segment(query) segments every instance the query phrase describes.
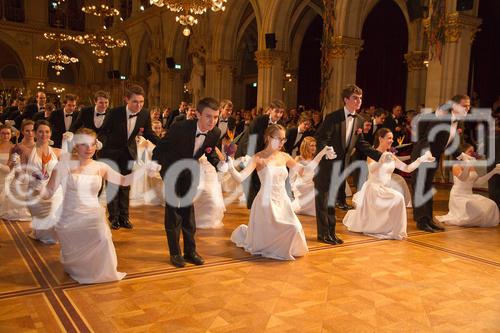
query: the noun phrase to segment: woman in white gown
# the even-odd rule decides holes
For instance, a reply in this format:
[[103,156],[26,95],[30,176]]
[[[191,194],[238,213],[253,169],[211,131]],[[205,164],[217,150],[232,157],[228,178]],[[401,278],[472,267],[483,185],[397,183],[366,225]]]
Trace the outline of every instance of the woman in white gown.
[[97,146],[96,134],[91,130],[83,128],[77,131],[73,139],[73,157],[69,160],[64,160],[60,162],[54,171],[43,193],[43,198],[49,198],[60,185],[64,188],[64,197],[61,216],[55,228],[61,247],[60,258],[66,272],[75,280],[83,284],[98,283],[121,280],[126,274],[117,271],[117,259],[112,237],[105,215],[105,208],[98,202],[98,193],[103,179],[115,184],[129,187],[134,177],[140,177],[142,169],[128,175],[123,176],[104,163],[93,160],[92,157],[95,153]]
[[397,168],[405,172],[409,173],[413,171],[423,162],[431,162],[435,160],[429,152],[426,153],[410,165],[403,163],[394,155],[389,150],[393,141],[393,134],[388,128],[381,128],[376,132],[375,139],[375,147],[379,151],[383,153],[378,163],[370,158],[367,160],[369,172],[368,180],[363,185],[361,189],[353,197],[353,202],[356,209],[348,211],[343,220],[343,223],[349,231],[357,232],[361,232],[367,235],[382,239],[395,239],[400,240],[406,237],[407,224],[406,205],[403,195],[389,186],[394,169]]
[[[163,182],[159,173],[158,174],[152,175],[144,174],[144,177],[134,180],[130,189],[130,206],[134,207],[144,205],[163,205],[164,201],[163,188],[164,190]],[[155,145],[150,141],[141,136],[137,136],[136,140],[137,142],[137,157],[132,168],[133,171],[141,168],[152,160],[152,153]]]
[[194,200],[194,207],[196,226],[198,228],[204,229],[211,228],[219,228],[223,227],[222,219],[223,219],[225,210],[224,199],[222,194],[222,190],[215,167],[209,163],[205,155],[202,155],[199,160],[200,166],[200,180],[198,188],[198,192]]
[[[27,203],[32,216],[32,222],[31,220],[32,229],[29,236],[46,244],[53,244],[57,242],[54,227],[59,218],[63,196],[62,189],[58,188],[50,201],[39,200],[40,198],[30,196],[34,183],[46,186],[53,171],[61,155],[61,150],[57,148],[53,148],[49,146],[51,135],[51,128],[49,123],[45,120],[41,120],[36,123],[35,128],[36,144],[27,157],[27,162],[25,166],[25,176],[29,179]],[[50,210],[45,216],[35,216],[34,212],[45,204]]]
[[436,219],[440,222],[453,225],[468,227],[493,227],[499,225],[499,209],[494,201],[484,196],[473,193],[473,186],[487,183],[492,176],[500,173],[500,165],[480,178],[473,165],[475,160],[472,156],[474,155],[474,147],[468,144],[463,144],[462,151],[471,158],[464,157],[462,162],[454,165],[452,169],[453,174],[454,184],[450,192],[449,203],[449,213],[443,216],[436,216]]
[[0,214],[1,219],[13,221],[17,220],[22,221],[31,221],[31,215],[26,204],[26,195],[28,191],[28,178],[18,172],[16,177],[16,170],[19,171],[27,164],[29,156],[35,145],[35,134],[34,127],[35,123],[31,120],[25,120],[21,126],[21,132],[23,135],[23,140],[11,150],[9,157],[8,165],[11,170],[15,169],[6,176],[4,189],[5,193]]
[[302,225],[295,214],[289,197],[286,192],[285,181],[288,175],[287,167],[293,172],[303,173],[304,169],[314,169],[325,154],[332,158],[334,154],[332,147],[325,147],[307,167],[302,167],[289,155],[281,151],[285,140],[285,128],[280,125],[270,125],[265,132],[265,148],[252,157],[248,165],[240,172],[236,171],[233,165],[229,162],[229,172],[240,183],[256,169],[262,185],[253,202],[250,213],[249,225],[241,225],[231,234],[231,239],[238,247],[242,247],[248,252],[270,258],[284,260],[292,260],[296,257],[306,255],[308,249]]
[[1,213],[5,195],[5,179],[10,172],[11,171],[8,165],[9,157],[10,152],[13,146],[11,142],[12,134],[12,128],[7,125],[0,125],[0,211]]
[[[315,207],[315,190],[313,181],[314,173],[314,169],[310,170],[308,169],[304,171],[302,175],[298,174],[291,180],[291,185],[294,198],[292,205],[296,214],[301,214],[311,216],[316,216]],[[309,136],[303,139],[300,148],[300,155],[295,158],[298,164],[305,166],[312,161],[315,154],[317,146],[316,141],[313,137]]]

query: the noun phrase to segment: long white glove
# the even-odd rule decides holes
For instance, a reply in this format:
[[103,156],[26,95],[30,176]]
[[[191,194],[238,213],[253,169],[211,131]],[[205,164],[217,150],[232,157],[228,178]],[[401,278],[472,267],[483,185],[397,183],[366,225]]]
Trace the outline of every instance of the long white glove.
[[415,160],[415,161],[408,165],[400,161],[399,159],[395,158],[395,166],[396,168],[405,172],[410,173],[412,172],[419,167],[421,163],[430,163],[435,161],[435,157],[433,157],[430,151],[427,151],[421,156]]
[[256,165],[254,161],[253,163],[251,158],[247,165],[241,172],[239,172],[235,169],[232,157],[228,157],[228,163],[227,161],[228,169],[228,170],[231,175],[236,181],[240,183],[244,181],[255,169]]
[[318,165],[323,157],[327,159],[335,159],[337,156],[332,146],[325,146],[314,158],[312,161],[307,164],[304,168],[307,170],[314,170]]

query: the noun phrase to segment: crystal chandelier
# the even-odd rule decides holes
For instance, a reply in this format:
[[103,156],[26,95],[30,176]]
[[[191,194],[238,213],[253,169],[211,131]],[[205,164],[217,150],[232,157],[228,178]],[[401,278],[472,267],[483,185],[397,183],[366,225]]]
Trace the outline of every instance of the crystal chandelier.
[[56,75],[59,76],[64,69],[65,69],[64,64],[76,63],[80,60],[75,57],[69,56],[63,53],[61,49],[61,42],[66,41],[75,40],[75,37],[61,33],[44,33],[44,37],[47,39],[56,40],[57,42],[57,47],[54,53],[49,54],[42,56],[36,56],[35,58],[40,61],[48,62],[53,63],[52,68],[56,71]]
[[[92,52],[97,58],[97,62],[101,64],[103,63],[103,58],[109,55],[108,49],[111,49],[117,47],[124,47],[128,45],[125,40],[117,38],[105,33],[104,22],[100,22],[103,28],[93,33],[77,36],[73,40],[78,43],[83,44],[88,43],[92,48]],[[98,5],[90,5],[82,7],[82,11],[87,14],[99,17],[103,20],[107,17],[119,16],[120,12],[114,8],[104,4]]]
[[214,12],[222,11],[226,10],[224,4],[228,0],[150,0],[150,4],[160,7],[166,6],[171,12],[184,13],[176,16],[176,22],[180,23],[184,27],[183,31],[183,35],[187,37],[191,34],[190,26],[193,26],[199,22],[195,15],[200,15],[205,14],[209,8]]

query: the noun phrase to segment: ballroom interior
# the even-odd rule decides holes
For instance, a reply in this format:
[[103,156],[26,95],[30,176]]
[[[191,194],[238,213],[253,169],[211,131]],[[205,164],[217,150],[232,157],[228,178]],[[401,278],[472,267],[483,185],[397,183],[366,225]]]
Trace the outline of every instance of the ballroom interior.
[[[182,100],[196,104],[202,96],[231,100],[235,110],[266,108],[272,100],[281,99],[288,109],[300,106],[326,114],[343,107],[341,92],[346,85],[355,83],[363,89],[363,108],[373,105],[390,111],[395,104],[406,110],[433,109],[459,94],[470,95],[473,109],[500,106],[500,1],[492,0],[34,0],[0,0],[0,105],[7,108],[16,96],[33,97],[42,90],[56,106],[66,93],[78,94],[80,106],[92,106],[94,93],[99,90],[110,92],[110,107],[122,105],[125,88],[136,83],[145,89],[145,108],[176,109]],[[230,241],[232,230],[248,222],[250,211],[238,200],[227,201],[222,228],[196,230],[197,247],[207,263],[178,269],[170,265],[163,218],[165,211],[163,206],[141,205],[130,208],[134,230],[112,230],[119,270],[128,274],[121,282],[81,285],[67,275],[60,261],[58,244],[49,246],[29,237],[30,222],[0,220],[0,332],[433,332],[499,332],[500,322],[500,227],[482,228],[447,226],[444,232],[426,233],[416,227],[411,208],[407,208],[408,236],[405,240],[383,240],[348,231],[342,223],[345,212],[337,209],[337,231],[345,243],[337,246],[317,242],[315,217],[300,215],[310,253],[296,260],[280,261],[249,254]],[[434,215],[446,215],[453,177],[445,170],[435,177]],[[207,10],[199,15],[170,10],[179,5],[199,4]],[[197,65],[201,70],[199,95],[193,93],[193,76]],[[488,187],[476,187],[473,192],[488,198]],[[440,4],[443,10],[439,16],[431,8]],[[355,192],[354,180],[347,180]]]

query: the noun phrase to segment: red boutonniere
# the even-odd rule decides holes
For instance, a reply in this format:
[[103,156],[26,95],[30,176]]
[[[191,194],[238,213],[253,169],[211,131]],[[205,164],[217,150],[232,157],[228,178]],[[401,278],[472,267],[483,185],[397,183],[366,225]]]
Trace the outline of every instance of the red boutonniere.
[[212,152],[212,148],[211,147],[207,147],[205,150],[205,153],[210,154]]
[[458,127],[457,132],[460,136],[462,134],[462,130],[463,129],[459,128]]
[[358,128],[356,131],[356,135],[360,135],[363,131],[362,128]]
[[140,127],[142,128],[139,128],[139,131],[137,135],[142,136],[144,131],[144,128]]

